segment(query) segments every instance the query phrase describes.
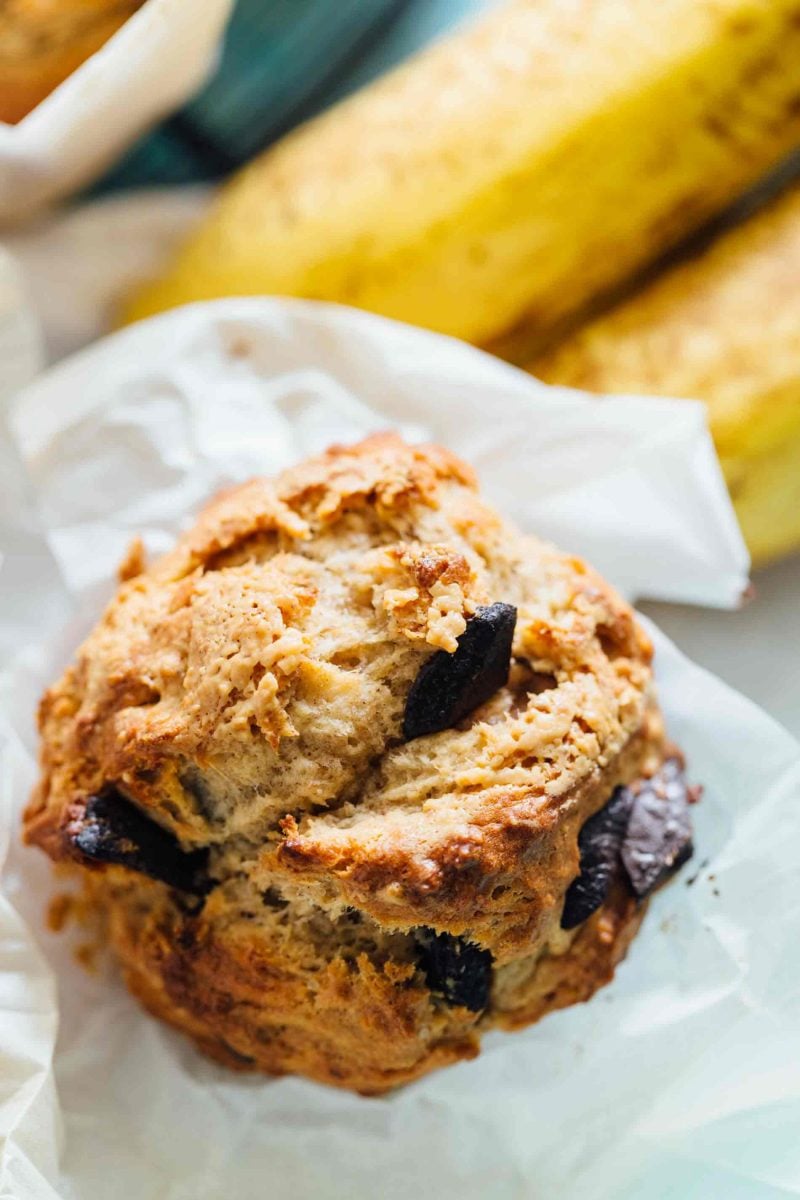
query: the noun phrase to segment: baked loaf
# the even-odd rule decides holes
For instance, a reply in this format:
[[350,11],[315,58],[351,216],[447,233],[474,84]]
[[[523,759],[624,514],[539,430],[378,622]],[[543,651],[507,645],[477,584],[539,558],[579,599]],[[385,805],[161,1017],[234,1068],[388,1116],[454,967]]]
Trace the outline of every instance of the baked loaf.
[[644,898],[691,853],[687,788],[679,756],[667,746],[651,686],[651,646],[628,606],[585,564],[515,530],[480,498],[471,469],[439,447],[409,447],[394,435],[381,435],[308,461],[273,480],[257,479],[216,497],[168,556],[146,568],[137,551],[126,562],[119,592],[63,677],[40,705],[42,779],[25,815],[26,836],[57,860],[74,863],[132,990],[151,1012],[190,1034],[204,1051],[235,1067],[294,1073],[376,1094],[476,1051],[482,1030],[523,1026],[555,1008],[587,998],[611,976],[641,921]]
[[15,123],[22,119],[88,58],[99,49],[145,0],[1,0],[0,5],[0,122]]

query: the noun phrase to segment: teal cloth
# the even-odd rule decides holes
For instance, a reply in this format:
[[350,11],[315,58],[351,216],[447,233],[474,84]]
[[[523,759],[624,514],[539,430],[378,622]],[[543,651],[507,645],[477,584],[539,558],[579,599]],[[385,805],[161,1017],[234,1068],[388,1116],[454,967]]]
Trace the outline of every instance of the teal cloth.
[[224,176],[299,122],[362,85],[472,13],[487,6],[487,0],[237,0],[217,70],[203,89],[186,107],[141,140],[92,189],[93,195],[143,186],[186,184]]

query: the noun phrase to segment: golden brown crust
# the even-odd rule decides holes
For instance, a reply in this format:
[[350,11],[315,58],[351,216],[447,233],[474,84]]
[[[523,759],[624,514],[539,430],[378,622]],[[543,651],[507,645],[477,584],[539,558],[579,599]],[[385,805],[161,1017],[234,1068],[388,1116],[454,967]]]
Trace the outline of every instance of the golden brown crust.
[[[132,987],[151,1010],[187,1031],[216,1056],[377,1092],[476,1050],[478,1030],[495,1021],[491,1004],[482,1018],[431,993],[420,966],[420,929],[461,937],[491,953],[501,1024],[592,991],[607,975],[636,920],[625,904],[607,950],[599,950],[594,922],[569,937],[559,927],[565,892],[578,870],[578,831],[619,786],[655,772],[665,755],[663,729],[652,695],[649,642],[624,602],[585,564],[515,530],[484,503],[469,469],[438,447],[410,447],[387,433],[318,457],[271,480],[254,480],[214,499],[169,555],[147,567],[140,549],[128,555],[117,597],[41,706],[42,778],[26,814],[26,837],[52,856],[93,866],[87,882]],[[498,602],[517,607],[512,669],[506,685],[454,728],[403,741],[403,714],[410,687],[432,655],[449,655],[479,608]],[[87,864],[74,841],[89,797],[113,787],[177,839],[184,849],[207,848],[212,889],[202,904],[126,868]],[[535,1000],[554,971],[554,999]]]
[[515,1030],[569,1004],[585,1001],[612,978],[645,914],[624,886],[617,883],[606,903],[556,952],[532,955],[496,973],[491,1007],[480,1017],[463,1009],[443,1009],[409,962],[375,962],[366,954],[316,961],[309,974],[301,943],[288,943],[249,924],[217,932],[214,912],[195,917],[180,912],[163,894],[143,902],[145,892],[158,884],[141,884],[136,901],[124,891],[109,906],[109,890],[93,875],[89,895],[108,921],[110,942],[121,962],[127,986],[150,1013],[190,1036],[202,1051],[231,1068],[297,1075],[368,1094],[379,1094],[480,1051],[480,1034],[494,1027]]
[[[366,954],[318,958],[318,947],[269,935],[250,922],[226,928],[212,907],[196,917],[183,912],[164,895],[144,897],[159,884],[139,884],[135,900],[125,886],[111,906],[108,891],[93,875],[87,894],[108,922],[108,937],[120,962],[127,985],[149,1012],[191,1037],[202,1051],[232,1069],[304,1075],[320,1082],[376,1095],[418,1078],[432,1070],[479,1054],[481,1034],[492,1028],[519,1029],[560,1008],[586,1000],[611,980],[646,912],[619,881],[603,906],[556,949],[530,956],[496,972],[490,1007],[481,1016],[460,1008],[445,1008],[426,986],[414,964],[404,961],[374,961]],[[314,957],[314,971],[308,972],[308,952]]]
[[526,976],[523,962],[508,970],[509,979],[500,972],[495,986],[490,1020],[493,1027],[509,1030],[524,1028],[552,1011],[588,1000],[598,989],[612,981],[616,968],[625,956],[645,915],[646,907],[637,903],[621,880],[615,884],[606,901],[581,927],[565,952],[544,954]]
[[17,123],[107,41],[142,4],[145,0],[5,0],[0,7],[0,122]]
[[[462,797],[456,820],[445,810],[440,821],[436,804],[427,800],[422,811],[404,808],[366,814],[364,801],[348,826],[313,818],[306,823],[310,832],[304,836],[291,816],[284,824],[285,839],[274,849],[266,851],[252,877],[264,886],[277,880],[288,895],[300,880],[303,893],[330,907],[335,903],[355,908],[388,927],[412,929],[423,924],[469,938],[491,949],[496,961],[503,962],[545,942],[557,925],[564,893],[578,871],[577,834],[589,816],[602,807],[617,786],[632,782],[657,768],[662,754],[660,719],[651,712],[642,727],[604,768],[595,766],[588,775],[553,795],[527,787],[496,786]],[[452,810],[452,796],[445,796],[440,808]],[[322,825],[322,835],[312,835]]]

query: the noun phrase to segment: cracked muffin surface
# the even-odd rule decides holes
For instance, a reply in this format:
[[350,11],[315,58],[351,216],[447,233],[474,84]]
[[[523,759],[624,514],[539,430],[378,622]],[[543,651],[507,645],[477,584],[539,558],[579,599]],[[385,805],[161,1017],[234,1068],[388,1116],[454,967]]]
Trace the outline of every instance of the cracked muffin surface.
[[138,550],[127,558],[118,593],[66,672],[40,704],[42,778],[25,815],[25,835],[56,859],[73,862],[131,988],[149,1010],[190,1034],[201,1048],[233,1066],[297,1073],[370,1093],[382,1091],[477,1050],[481,1030],[494,1025],[513,1029],[587,996],[609,979],[638,926],[647,889],[625,874],[627,822],[637,828],[636,878],[662,882],[691,852],[681,761],[667,745],[652,686],[650,643],[627,604],[586,564],[518,531],[480,498],[472,470],[440,447],[410,446],[390,433],[332,450],[270,480],[255,479],[214,498],[170,554],[148,566]]

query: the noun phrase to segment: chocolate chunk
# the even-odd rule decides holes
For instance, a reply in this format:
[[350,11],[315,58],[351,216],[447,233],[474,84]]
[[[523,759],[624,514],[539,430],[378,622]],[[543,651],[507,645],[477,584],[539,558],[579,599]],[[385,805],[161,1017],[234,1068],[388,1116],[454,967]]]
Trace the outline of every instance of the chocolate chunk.
[[635,791],[629,823],[622,847],[622,861],[634,892],[641,899],[648,895],[688,860],[693,853],[691,820],[689,810],[691,795],[685,779],[682,762],[676,757],[666,761],[659,772],[651,778],[641,782]]
[[492,972],[492,954],[461,937],[424,928],[418,933],[419,959],[431,991],[440,993],[449,1005],[464,1007],[474,1012],[479,1012],[486,1008],[489,1000]]
[[210,884],[207,875],[208,851],[204,849],[191,852],[184,852],[175,837],[150,819],[113,787],[88,798],[81,821],[72,831],[73,846],[91,861],[118,864],[151,877],[183,891],[200,895],[209,890]]
[[606,899],[614,877],[619,868],[620,852],[626,832],[634,800],[633,794],[628,788],[618,787],[604,808],[587,820],[581,829],[578,839],[580,854],[580,872],[567,891],[561,921],[562,929],[571,929],[585,921]]
[[437,651],[422,667],[410,690],[406,704],[403,732],[406,741],[452,727],[470,712],[485,702],[507,682],[517,610],[514,606],[502,602],[478,609],[459,638],[456,652]]
[[197,767],[189,765],[179,773],[178,780],[181,786],[190,799],[197,813],[208,822],[213,822],[218,819],[218,815],[213,793],[202,771]]

